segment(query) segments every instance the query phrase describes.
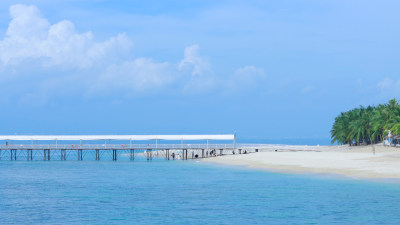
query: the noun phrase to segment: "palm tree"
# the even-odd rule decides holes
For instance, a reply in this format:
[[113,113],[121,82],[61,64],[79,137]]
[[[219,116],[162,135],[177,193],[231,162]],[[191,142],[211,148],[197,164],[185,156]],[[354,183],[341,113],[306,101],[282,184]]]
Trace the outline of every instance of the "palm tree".
[[385,134],[385,130],[390,130],[395,135],[400,133],[400,104],[396,99],[392,99],[386,104],[381,104],[376,107],[372,106],[365,107],[361,106],[352,110],[342,113],[338,116],[335,119],[331,132],[332,143],[347,144],[354,144],[358,145],[362,143],[371,144],[382,141]]

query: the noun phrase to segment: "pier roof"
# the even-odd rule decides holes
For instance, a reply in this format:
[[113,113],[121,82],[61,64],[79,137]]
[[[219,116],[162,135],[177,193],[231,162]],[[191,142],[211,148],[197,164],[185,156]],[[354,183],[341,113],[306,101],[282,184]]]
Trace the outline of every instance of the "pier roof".
[[236,135],[230,134],[227,135],[0,135],[0,140],[13,140],[18,141],[35,140],[40,141],[61,140],[59,141],[65,140],[69,141],[74,140],[84,140],[88,141],[93,140],[234,140]]

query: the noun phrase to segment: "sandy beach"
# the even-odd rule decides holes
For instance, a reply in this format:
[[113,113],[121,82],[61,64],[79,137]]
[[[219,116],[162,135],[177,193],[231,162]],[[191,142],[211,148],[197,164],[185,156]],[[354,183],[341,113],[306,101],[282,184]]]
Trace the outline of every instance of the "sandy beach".
[[271,171],[289,173],[314,173],[342,175],[356,178],[379,179],[400,179],[400,148],[385,147],[381,144],[375,146],[375,154],[372,154],[372,146],[358,146],[354,147],[344,146],[317,146],[311,151],[299,150],[291,150],[277,149],[277,151],[273,151],[244,154],[229,155],[202,159],[206,162],[217,163],[226,165],[243,166],[256,169],[266,169]]

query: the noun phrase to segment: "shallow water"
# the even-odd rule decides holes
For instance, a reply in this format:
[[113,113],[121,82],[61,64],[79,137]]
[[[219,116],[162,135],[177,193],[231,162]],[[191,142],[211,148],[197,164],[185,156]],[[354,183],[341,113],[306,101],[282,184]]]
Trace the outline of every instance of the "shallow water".
[[0,212],[1,224],[173,224],[400,224],[400,184],[382,183],[306,175],[291,175],[216,166],[194,161],[174,161],[154,160],[150,162],[137,160],[133,162],[125,161],[0,161]]

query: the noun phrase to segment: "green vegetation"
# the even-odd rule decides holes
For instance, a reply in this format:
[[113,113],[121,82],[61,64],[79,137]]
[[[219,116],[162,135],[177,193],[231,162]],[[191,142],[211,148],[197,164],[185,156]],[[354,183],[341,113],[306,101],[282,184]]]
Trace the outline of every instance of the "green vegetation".
[[388,133],[389,129],[394,136],[400,134],[400,107],[399,102],[395,99],[391,99],[388,104],[381,104],[377,106],[360,107],[346,112],[342,112],[339,116],[336,117],[331,132],[332,143],[338,142],[340,144],[360,145],[361,144],[373,144],[382,141],[384,136]]

